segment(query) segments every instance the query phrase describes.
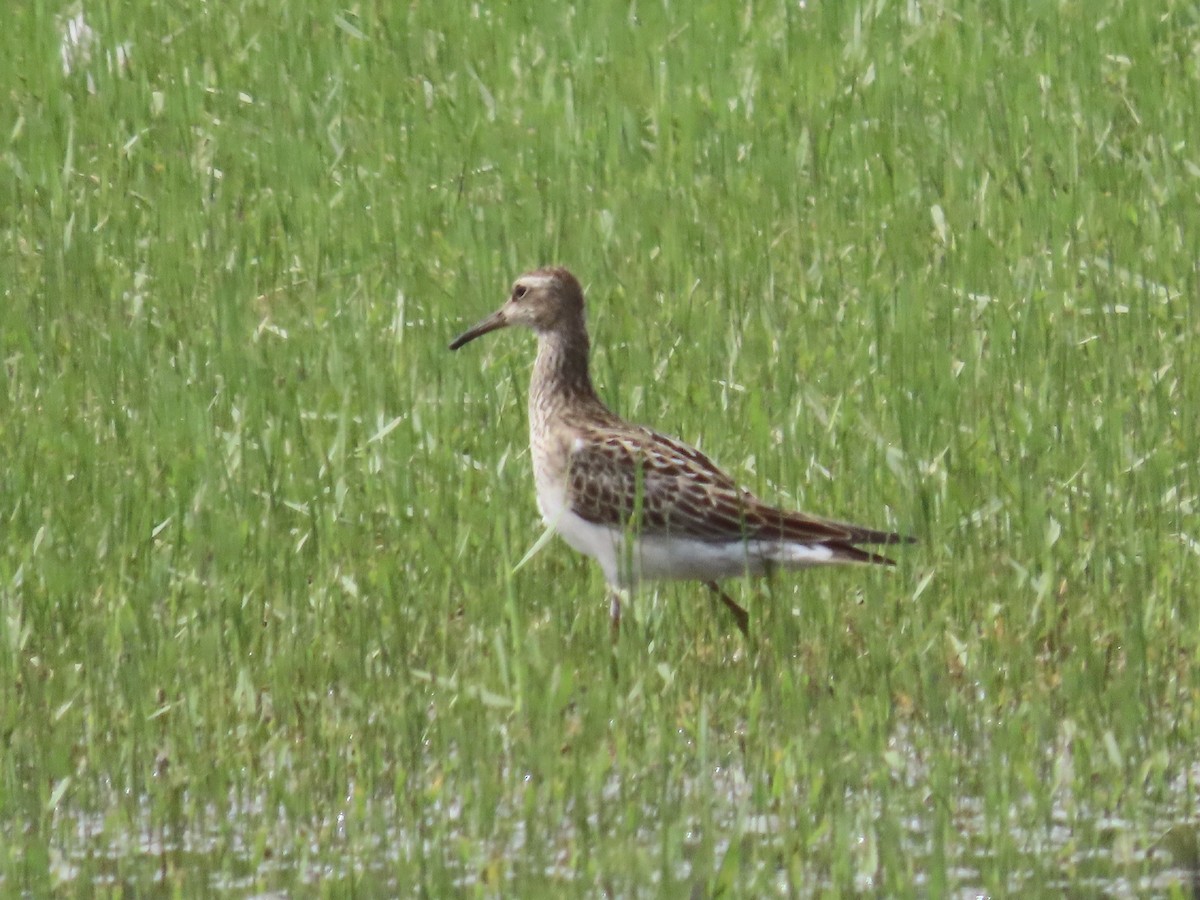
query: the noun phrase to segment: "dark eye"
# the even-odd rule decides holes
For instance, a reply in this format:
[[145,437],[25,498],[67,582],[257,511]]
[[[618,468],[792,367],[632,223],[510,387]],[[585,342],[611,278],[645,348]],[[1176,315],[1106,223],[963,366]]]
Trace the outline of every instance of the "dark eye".
[[525,285],[516,285],[513,290],[512,297],[513,301],[518,301],[524,298],[527,293],[528,289]]

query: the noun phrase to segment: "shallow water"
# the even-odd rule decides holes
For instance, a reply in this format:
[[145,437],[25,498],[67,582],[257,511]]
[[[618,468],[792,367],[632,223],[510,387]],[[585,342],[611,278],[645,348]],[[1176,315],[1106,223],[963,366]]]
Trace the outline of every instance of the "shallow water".
[[[319,821],[294,821],[283,808],[268,810],[263,799],[209,808],[202,819],[171,828],[156,819],[150,798],[141,798],[132,823],[119,813],[98,814],[59,810],[48,860],[51,879],[58,890],[113,890],[140,893],[173,887],[227,895],[282,896],[299,886],[343,884],[370,893],[405,895],[419,881],[464,890],[502,893],[527,860],[541,865],[536,881],[590,893],[617,887],[619,893],[652,893],[665,877],[677,886],[690,884],[697,854],[714,853],[717,871],[733,851],[756,871],[752,884],[773,885],[779,894],[815,895],[840,887],[823,877],[801,884],[784,859],[787,844],[778,815],[753,809],[749,778],[739,767],[716,767],[705,790],[715,800],[709,822],[716,839],[704,835],[701,822],[663,822],[648,806],[632,839],[619,822],[604,824],[594,812],[578,823],[568,816],[558,823],[539,822],[525,813],[526,789],[511,792],[496,807],[494,836],[473,835],[458,804],[430,803],[420,823],[390,797],[365,798],[351,785],[346,805]],[[938,850],[929,836],[929,822],[916,815],[898,824],[917,890],[945,887],[955,897],[1014,896],[1036,890],[1069,896],[1147,896],[1180,890],[1184,896],[1200,896],[1197,831],[1186,814],[1188,792],[1179,784],[1179,804],[1168,803],[1150,826],[1139,826],[1116,815],[1055,809],[1049,820],[1031,828],[1032,800],[1014,807],[1006,837],[1021,846],[1025,864],[1008,872],[1003,885],[985,884],[995,823],[986,822],[981,800],[960,797],[952,814],[959,832],[956,844]],[[611,844],[632,840],[642,848],[668,845],[675,834],[681,847],[668,874],[659,873],[646,885],[629,885],[618,871],[609,876],[579,855],[581,843],[603,841],[606,827]],[[876,817],[854,843],[854,889],[868,893],[880,889],[873,848],[883,822]],[[602,791],[614,803],[623,788],[614,775]],[[1097,846],[1079,840],[1083,830],[1102,836]],[[846,802],[873,806],[877,817],[879,804],[860,796]],[[538,846],[530,852],[530,822],[536,826]]]

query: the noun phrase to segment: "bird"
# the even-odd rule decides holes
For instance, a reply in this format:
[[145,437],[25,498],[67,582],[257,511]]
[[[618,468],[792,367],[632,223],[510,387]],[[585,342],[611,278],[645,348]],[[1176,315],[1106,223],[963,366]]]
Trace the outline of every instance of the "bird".
[[912,537],[823,518],[769,505],[741,486],[699,450],[679,440],[622,419],[600,400],[589,375],[590,342],[587,329],[584,292],[579,280],[566,268],[554,266],[530,270],[516,279],[507,300],[496,311],[453,339],[448,348],[454,351],[488,333],[507,327],[524,327],[536,333],[538,347],[528,394],[528,425],[537,504],[543,521],[572,548],[598,561],[607,584],[611,630],[615,641],[620,628],[622,602],[642,581],[692,580],[704,583],[730,611],[741,633],[748,635],[749,613],[720,587],[721,579],[768,575],[776,570],[842,563],[894,566],[895,562],[870,547],[913,542]]

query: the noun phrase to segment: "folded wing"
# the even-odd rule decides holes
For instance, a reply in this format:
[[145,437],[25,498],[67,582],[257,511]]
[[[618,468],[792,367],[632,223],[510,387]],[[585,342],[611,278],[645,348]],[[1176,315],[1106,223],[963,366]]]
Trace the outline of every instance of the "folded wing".
[[633,429],[618,435],[607,433],[577,443],[570,460],[569,483],[571,510],[587,521],[646,534],[668,534],[717,543],[760,541],[829,547],[840,560],[891,564],[887,557],[857,548],[858,544],[892,544],[912,540],[894,533],[874,530],[771,507],[737,485],[704,454],[690,446],[647,429]]

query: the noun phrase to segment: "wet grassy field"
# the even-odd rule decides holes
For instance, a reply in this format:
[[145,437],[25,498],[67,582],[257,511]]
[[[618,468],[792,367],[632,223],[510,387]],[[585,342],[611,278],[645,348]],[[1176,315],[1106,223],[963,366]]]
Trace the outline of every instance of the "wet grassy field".
[[[1200,772],[1200,311],[1200,16],[1186,3],[984,4],[959,11],[925,3],[559,4],[99,3],[64,7],[34,1],[10,9],[0,41],[0,883],[3,893],[626,896],[1146,894],[1190,890]],[[451,355],[448,339],[499,305],[516,273],[548,262],[569,265],[587,287],[597,388],[618,412],[699,445],[765,499],[918,536],[894,570],[814,571],[729,587],[755,618],[747,641],[696,584],[642,592],[613,647],[599,569],[556,541],[513,572],[542,531],[532,497],[524,407],[532,339],[506,332]]]

